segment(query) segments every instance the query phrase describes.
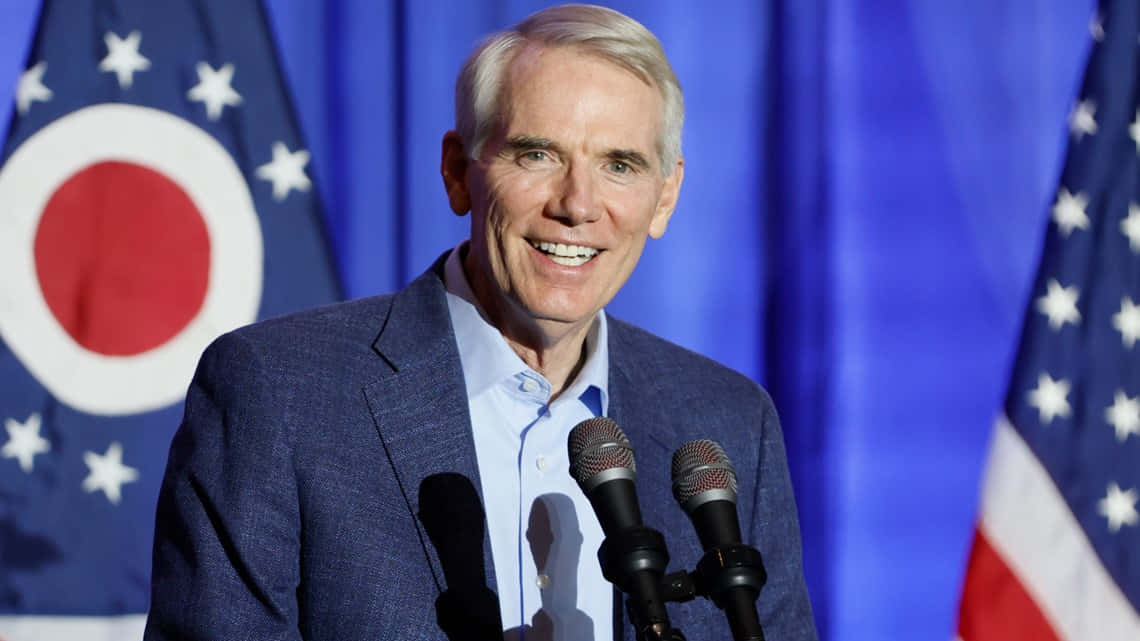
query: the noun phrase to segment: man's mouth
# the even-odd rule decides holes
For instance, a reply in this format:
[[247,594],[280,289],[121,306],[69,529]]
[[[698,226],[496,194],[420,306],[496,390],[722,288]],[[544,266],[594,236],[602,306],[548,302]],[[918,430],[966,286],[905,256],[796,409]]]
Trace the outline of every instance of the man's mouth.
[[531,246],[547,255],[553,261],[559,264],[569,266],[579,266],[589,261],[599,253],[598,249],[585,246],[539,241],[528,241]]

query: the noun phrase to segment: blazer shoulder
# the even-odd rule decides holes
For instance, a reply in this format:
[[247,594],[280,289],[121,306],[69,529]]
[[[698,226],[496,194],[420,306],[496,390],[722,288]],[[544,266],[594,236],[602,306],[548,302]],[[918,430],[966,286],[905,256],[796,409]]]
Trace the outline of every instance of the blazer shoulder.
[[343,381],[361,368],[356,365],[374,362],[377,358],[371,347],[390,310],[392,295],[384,295],[327,305],[264,320],[232,330],[219,336],[206,348],[199,361],[198,376],[219,376],[228,380],[240,373],[263,378],[283,384],[295,378],[331,377]]
[[366,340],[370,342],[388,314],[394,294],[385,294],[325,305],[262,320],[236,329],[229,333],[253,343],[272,343],[291,340],[299,335],[307,335],[317,332],[327,334],[355,336],[372,333]]
[[687,387],[700,389],[701,394],[732,397],[737,403],[749,399],[765,408],[771,407],[772,402],[766,390],[752,379],[708,357],[676,344],[622,320],[607,316],[610,339],[610,362],[632,380],[640,380],[642,389]]

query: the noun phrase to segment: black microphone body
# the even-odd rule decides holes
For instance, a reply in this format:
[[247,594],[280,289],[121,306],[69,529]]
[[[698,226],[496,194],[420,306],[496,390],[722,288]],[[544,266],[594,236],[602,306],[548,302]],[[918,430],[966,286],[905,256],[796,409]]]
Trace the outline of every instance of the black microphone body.
[[661,580],[668,562],[668,553],[661,534],[643,525],[634,479],[636,475],[632,447],[621,429],[609,418],[593,418],[578,424],[570,433],[568,443],[571,473],[589,500],[601,525],[605,539],[598,553],[604,577],[628,596],[627,607],[638,638],[645,640],[674,639],[681,636],[671,628],[661,591]]
[[720,608],[724,610],[735,641],[763,641],[763,635],[754,603],[766,578],[759,552],[742,544],[736,505],[736,479],[734,471],[722,448],[713,441],[699,440],[685,444],[675,452],[673,459],[673,488],[675,497],[690,518],[706,553],[695,572],[698,591],[711,599]]
[[643,522],[634,482],[625,478],[616,478],[603,482],[586,492],[604,533],[608,537],[615,533],[629,528],[642,526]]
[[689,514],[704,551],[730,544],[737,544],[741,543],[740,529],[738,515],[735,503],[724,499],[707,501],[691,510]]

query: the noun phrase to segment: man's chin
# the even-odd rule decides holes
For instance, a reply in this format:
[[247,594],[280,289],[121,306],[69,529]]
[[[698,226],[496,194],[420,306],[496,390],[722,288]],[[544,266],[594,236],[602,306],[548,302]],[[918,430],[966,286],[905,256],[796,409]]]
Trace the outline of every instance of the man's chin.
[[595,317],[599,307],[582,304],[551,305],[549,301],[543,301],[542,304],[532,305],[519,304],[520,309],[535,325],[552,327],[559,326],[571,326],[587,324]]
[[528,314],[534,323],[544,325],[574,325],[589,322],[596,315],[593,311],[582,313],[556,312],[547,311],[533,311]]

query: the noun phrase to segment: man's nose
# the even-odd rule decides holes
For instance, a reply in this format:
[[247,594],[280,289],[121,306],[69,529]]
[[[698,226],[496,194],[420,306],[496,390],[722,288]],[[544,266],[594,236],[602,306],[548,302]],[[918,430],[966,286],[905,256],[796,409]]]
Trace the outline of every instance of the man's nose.
[[598,220],[602,209],[595,177],[588,168],[579,164],[575,164],[570,166],[562,177],[549,213],[554,217],[569,225],[576,225]]

